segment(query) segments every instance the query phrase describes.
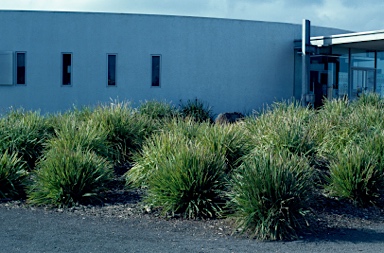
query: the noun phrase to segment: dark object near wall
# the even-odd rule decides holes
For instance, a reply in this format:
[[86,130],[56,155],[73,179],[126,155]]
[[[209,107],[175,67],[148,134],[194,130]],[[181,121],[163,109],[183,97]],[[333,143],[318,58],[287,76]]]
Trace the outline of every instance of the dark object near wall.
[[236,112],[232,112],[234,113],[222,113],[218,115],[215,121],[216,124],[223,124],[234,123],[244,118],[244,116],[242,113]]

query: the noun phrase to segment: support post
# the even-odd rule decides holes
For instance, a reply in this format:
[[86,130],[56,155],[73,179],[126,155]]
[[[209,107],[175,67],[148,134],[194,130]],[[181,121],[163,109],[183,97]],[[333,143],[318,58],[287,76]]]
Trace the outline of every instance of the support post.
[[310,46],[310,21],[304,19],[302,25],[302,98],[301,96],[303,106],[307,106],[308,101],[307,96],[309,92],[310,74],[309,76],[310,70],[310,59],[308,50]]

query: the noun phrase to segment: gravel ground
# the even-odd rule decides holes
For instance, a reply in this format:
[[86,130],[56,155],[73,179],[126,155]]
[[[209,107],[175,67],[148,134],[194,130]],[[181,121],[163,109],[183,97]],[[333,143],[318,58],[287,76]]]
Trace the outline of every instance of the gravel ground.
[[330,199],[320,195],[315,198],[311,211],[316,215],[309,221],[312,231],[304,233],[299,240],[288,242],[260,242],[234,232],[230,219],[202,220],[184,220],[180,218],[163,218],[156,210],[152,210],[140,203],[142,192],[125,190],[121,187],[117,187],[106,195],[106,202],[101,206],[96,205],[78,206],[71,208],[63,209],[29,206],[23,201],[14,201],[4,200],[0,201],[0,227],[3,231],[0,235],[0,252],[332,252],[382,252],[384,248],[384,212],[380,207],[362,208],[356,208],[351,204]]

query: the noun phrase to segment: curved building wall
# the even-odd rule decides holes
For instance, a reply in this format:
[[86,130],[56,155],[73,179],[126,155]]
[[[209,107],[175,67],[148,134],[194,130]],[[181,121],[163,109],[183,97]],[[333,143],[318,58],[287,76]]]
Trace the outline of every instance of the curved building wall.
[[[11,106],[29,109],[39,109],[43,112],[52,112],[66,110],[73,106],[92,105],[112,99],[129,100],[136,102],[153,99],[172,101],[177,104],[181,101],[197,98],[208,102],[216,113],[236,111],[249,112],[275,100],[286,99],[293,96],[294,62],[293,40],[301,38],[301,25],[265,22],[171,16],[126,14],[64,12],[4,11],[0,11],[0,51],[25,52],[26,60],[26,85],[0,85],[0,112]],[[71,70],[72,86],[62,86],[62,53],[72,53],[72,66]],[[161,55],[161,80],[160,87],[151,87],[151,55]],[[107,87],[107,54],[116,54],[116,86]],[[312,36],[341,33],[338,29],[312,27]]]

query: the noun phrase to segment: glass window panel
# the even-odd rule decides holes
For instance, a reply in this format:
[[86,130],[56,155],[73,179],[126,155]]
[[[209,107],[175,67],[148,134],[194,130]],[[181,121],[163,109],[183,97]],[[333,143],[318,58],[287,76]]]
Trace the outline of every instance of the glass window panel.
[[108,55],[108,86],[115,86],[116,84],[116,55]]
[[152,86],[158,87],[159,85],[160,87],[160,56],[152,56]]
[[16,52],[16,83],[19,84],[25,84],[26,82],[26,54],[22,52],[18,52],[17,54]]
[[380,95],[384,97],[384,52],[377,52],[377,59],[376,82],[376,92],[380,94]]
[[351,55],[352,67],[375,68],[375,52],[368,51],[364,50],[355,49],[351,49]]
[[62,68],[63,66],[62,73],[62,84],[65,85],[71,85],[71,75],[72,69],[71,71],[72,65],[72,55],[66,53],[62,55]]

